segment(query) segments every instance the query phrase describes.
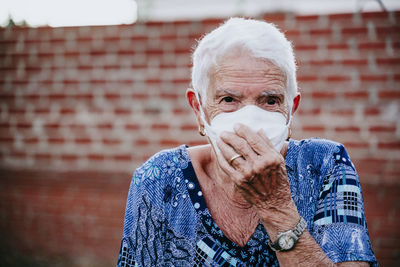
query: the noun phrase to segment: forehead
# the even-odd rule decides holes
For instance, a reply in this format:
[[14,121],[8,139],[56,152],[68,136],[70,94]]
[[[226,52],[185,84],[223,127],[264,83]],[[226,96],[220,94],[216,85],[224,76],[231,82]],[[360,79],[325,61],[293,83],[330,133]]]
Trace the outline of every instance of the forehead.
[[243,93],[255,93],[261,91],[277,90],[285,93],[285,88],[286,80],[283,71],[270,61],[249,56],[250,55],[240,54],[226,56],[220,59],[210,73],[210,86],[209,91],[215,92],[219,90],[227,90],[225,89],[240,91]]

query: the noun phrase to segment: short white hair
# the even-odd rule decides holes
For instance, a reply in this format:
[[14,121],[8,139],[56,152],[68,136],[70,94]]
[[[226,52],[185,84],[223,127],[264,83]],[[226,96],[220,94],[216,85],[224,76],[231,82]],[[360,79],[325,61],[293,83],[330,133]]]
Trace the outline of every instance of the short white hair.
[[246,49],[252,57],[268,60],[278,67],[284,73],[286,80],[286,88],[290,110],[293,104],[293,100],[297,94],[296,67],[295,59],[291,42],[288,41],[282,32],[273,24],[258,20],[238,18],[230,18],[226,22],[203,37],[199,42],[192,56],[193,65],[192,70],[192,85],[195,91],[201,96],[202,104],[206,102],[206,92],[208,88],[210,80],[210,72],[213,67],[217,65],[217,60],[227,54],[231,49],[238,48]]

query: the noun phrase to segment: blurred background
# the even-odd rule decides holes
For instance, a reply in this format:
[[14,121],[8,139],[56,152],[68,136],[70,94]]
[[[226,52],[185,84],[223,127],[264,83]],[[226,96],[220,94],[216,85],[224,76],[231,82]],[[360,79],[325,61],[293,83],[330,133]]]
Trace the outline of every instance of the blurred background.
[[306,0],[254,1],[238,0],[136,0],[95,1],[57,0],[0,0],[0,144],[0,266],[112,266],[116,265],[122,233],[125,204],[132,173],[140,164],[157,151],[182,144],[194,145],[206,142],[198,133],[194,118],[184,96],[190,82],[191,52],[196,40],[217,26],[226,18],[237,15],[262,19],[275,23],[293,43],[298,63],[298,78],[303,100],[294,119],[293,136],[298,139],[316,136],[332,139],[345,144],[357,168],[363,190],[367,220],[374,250],[381,266],[396,266],[400,260],[400,18],[400,0]]

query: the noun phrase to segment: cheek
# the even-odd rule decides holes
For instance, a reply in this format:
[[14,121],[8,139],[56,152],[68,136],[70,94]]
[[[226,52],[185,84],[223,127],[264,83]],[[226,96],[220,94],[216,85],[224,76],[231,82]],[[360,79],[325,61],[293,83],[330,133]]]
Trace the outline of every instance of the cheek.
[[286,100],[283,106],[282,104],[279,109],[279,113],[280,112],[284,115],[287,120],[289,119],[289,106]]
[[207,104],[205,106],[204,111],[206,119],[209,122],[207,123],[211,123],[211,121],[216,115],[220,113],[220,112],[217,105],[213,103],[209,103],[209,101],[207,101]]

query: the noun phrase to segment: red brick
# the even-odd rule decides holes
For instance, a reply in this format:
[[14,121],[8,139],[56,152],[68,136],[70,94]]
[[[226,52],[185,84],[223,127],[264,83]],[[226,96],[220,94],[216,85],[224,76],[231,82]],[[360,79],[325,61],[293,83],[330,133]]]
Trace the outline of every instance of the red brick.
[[126,124],[125,127],[126,130],[133,130],[135,131],[140,129],[142,127],[138,124]]
[[87,155],[87,156],[90,161],[104,161],[105,157],[103,154],[91,154],[93,153]]
[[344,95],[346,98],[357,98],[355,99],[364,98],[368,98],[369,96],[369,95],[368,91],[356,91],[354,92],[345,92]]
[[181,130],[186,131],[196,131],[198,130],[198,126],[194,124],[185,124],[181,126]]
[[379,108],[371,107],[366,107],[364,111],[364,115],[370,116],[374,116],[379,115],[381,114],[381,110]]
[[338,44],[328,44],[327,47],[329,49],[343,50],[348,49],[350,48],[348,44],[344,43],[340,43]]
[[41,160],[49,160],[53,158],[53,155],[49,153],[36,153],[35,152],[34,157]]
[[191,56],[190,55],[192,51],[192,49],[190,48],[176,48],[174,51],[175,54],[187,54],[187,56]]
[[317,45],[309,44],[298,44],[300,45],[295,45],[294,49],[299,51],[303,50],[317,50],[318,48],[318,46]]
[[379,91],[378,94],[379,98],[384,99],[399,99],[400,97],[400,91]]
[[360,14],[363,20],[366,19],[389,19],[389,13],[387,12],[362,12]]
[[50,109],[48,108],[35,108],[35,113],[40,114],[48,114],[50,113]]
[[149,56],[160,56],[164,53],[162,49],[148,49],[147,51],[146,49],[146,54]]
[[315,91],[317,92],[312,92],[311,94],[312,98],[321,99],[334,99],[336,96],[335,92],[331,92]]
[[0,136],[0,143],[10,143],[14,142],[14,138],[12,137],[6,137]]
[[178,115],[186,114],[190,112],[188,109],[178,108],[174,108],[173,110],[173,114]]
[[358,48],[361,50],[366,50],[381,49],[385,49],[386,47],[386,43],[384,42],[366,42],[362,43],[359,43]]
[[88,138],[76,138],[74,141],[75,143],[83,145],[91,144],[92,142],[92,140]]
[[33,125],[29,122],[19,122],[16,124],[17,128],[23,128],[25,129],[33,127],[31,126]]
[[290,40],[293,38],[299,37],[301,34],[302,33],[298,30],[294,29],[289,29],[291,30],[288,30],[284,32],[286,37]]
[[106,65],[102,68],[105,68],[103,69],[107,71],[108,70],[120,70],[121,68],[121,66],[119,65],[114,65],[108,64],[110,65]]
[[396,141],[390,142],[391,141],[387,142],[383,141],[382,142],[378,142],[378,149],[383,149],[396,150],[400,150],[400,141]]
[[360,132],[360,128],[355,126],[348,126],[346,127],[335,127],[335,131],[338,132]]
[[400,65],[400,58],[377,58],[376,61],[377,64],[382,65]]
[[105,96],[104,97],[109,100],[115,100],[120,98],[121,96],[120,94],[114,93],[107,93],[103,95]]
[[175,100],[179,98],[179,95],[175,93],[162,93],[161,92],[160,97],[164,99]]
[[351,13],[346,13],[344,14],[329,14],[328,17],[330,21],[341,20],[352,21],[353,17],[353,14]]
[[61,160],[66,161],[76,161],[80,158],[77,155],[73,154],[65,154],[61,155]]
[[137,146],[146,146],[150,144],[150,141],[146,139],[137,139],[136,141],[135,139],[134,145]]
[[65,143],[65,139],[63,138],[48,138],[48,143],[53,144],[61,144]]
[[396,33],[398,37],[400,31],[400,27],[398,26],[379,26],[375,28],[378,35],[392,35],[390,34],[396,35]]
[[69,108],[61,108],[59,111],[61,115],[69,115],[74,114],[77,112],[73,109]]
[[324,29],[311,29],[310,32],[311,35],[330,35],[332,34],[332,30],[328,28],[328,29],[326,28],[322,28]]
[[151,127],[154,130],[168,130],[170,128],[169,124],[157,123],[156,124],[152,124]]
[[360,77],[361,81],[366,82],[385,81],[388,79],[387,75],[383,74],[384,75],[374,75],[370,74],[372,75],[361,75]]
[[285,21],[286,17],[286,14],[284,13],[274,13],[272,14],[268,14],[264,15],[263,19],[267,21],[268,22],[277,22],[277,21],[281,22]]
[[128,154],[121,154],[113,156],[114,159],[118,161],[126,161],[131,162],[133,159],[132,155]]
[[148,79],[144,82],[147,82],[145,83],[149,85],[160,84],[161,82],[161,80],[157,78],[158,79]]
[[129,49],[125,50],[118,50],[117,53],[118,55],[125,56],[130,56],[135,54],[135,51],[131,50],[132,49]]
[[299,76],[297,80],[300,82],[314,82],[318,80],[318,77],[316,76],[311,75],[307,76],[306,75],[302,75],[300,76]]
[[24,139],[24,143],[31,145],[37,144],[39,143],[39,139],[35,137],[31,138],[26,138]]
[[353,116],[354,114],[354,110],[352,109],[348,109],[342,108],[344,109],[334,109],[331,111],[331,115],[332,114],[339,116]]
[[106,138],[102,139],[102,143],[105,145],[117,145],[121,143],[121,140],[117,139]]
[[145,93],[133,93],[131,96],[132,99],[136,99],[145,100],[149,98],[149,95]]
[[368,33],[368,29],[365,27],[351,27],[347,28],[343,28],[342,30],[342,34],[352,34],[350,35],[358,34],[362,34],[366,35]]
[[321,132],[325,131],[325,127],[323,126],[302,126],[302,130],[307,131],[317,132]]
[[110,130],[113,129],[113,124],[111,123],[101,123],[96,126],[96,127],[100,129]]
[[350,77],[341,75],[330,75],[323,78],[328,82],[341,82],[350,81]]
[[146,41],[150,38],[148,37],[150,36],[144,35],[140,36],[133,36],[129,39],[134,42],[142,41]]
[[131,114],[131,110],[130,109],[116,108],[115,110],[114,108],[114,113],[117,115],[127,115]]
[[343,145],[348,149],[365,149],[369,148],[369,143],[365,142],[359,142],[353,141],[355,142],[343,142]]
[[0,124],[0,128],[9,128],[11,125],[11,123],[9,122],[1,122]]
[[183,84],[181,83],[185,84],[189,84],[191,81],[190,79],[173,79],[172,83],[173,82],[175,84]]
[[373,127],[369,127],[369,131],[373,133],[376,132],[387,132],[394,133],[396,131],[396,127],[394,126],[371,126]]
[[367,59],[344,59],[342,62],[343,65],[348,66],[363,66],[368,64],[368,63]]
[[211,25],[216,27],[224,21],[223,19],[209,18],[210,19],[205,19],[200,22],[205,26]]

